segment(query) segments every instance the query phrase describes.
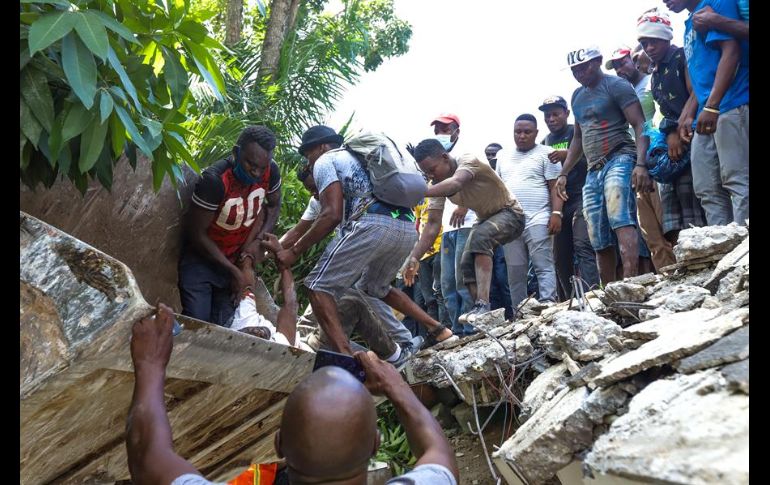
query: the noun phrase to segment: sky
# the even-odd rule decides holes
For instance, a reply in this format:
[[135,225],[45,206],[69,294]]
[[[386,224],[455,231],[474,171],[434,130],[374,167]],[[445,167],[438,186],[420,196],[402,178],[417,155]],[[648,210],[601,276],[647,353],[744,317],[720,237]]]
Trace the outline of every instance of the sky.
[[[463,146],[478,153],[491,142],[513,147],[513,120],[520,114],[531,113],[538,119],[539,139],[548,133],[537,106],[549,95],[562,95],[569,103],[573,92],[578,86],[566,64],[567,52],[594,44],[598,46],[606,59],[620,45],[636,46],[636,19],[647,9],[657,7],[670,15],[674,29],[674,43],[681,47],[686,13],[674,14],[667,10],[662,0],[482,0],[394,0],[397,15],[411,23],[413,31],[409,51],[403,56],[386,60],[375,72],[362,74],[358,83],[347,90],[334,111],[328,114],[325,123],[338,130],[355,111],[352,128],[384,132],[400,144],[416,143],[433,135],[430,123],[440,112],[452,112],[459,116],[461,123],[460,139]],[[335,8],[332,0],[328,8]]]

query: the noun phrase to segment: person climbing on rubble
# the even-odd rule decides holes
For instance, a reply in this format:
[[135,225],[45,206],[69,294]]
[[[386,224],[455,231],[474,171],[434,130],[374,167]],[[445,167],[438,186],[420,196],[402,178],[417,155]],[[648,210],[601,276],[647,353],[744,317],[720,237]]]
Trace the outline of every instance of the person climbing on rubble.
[[[290,484],[325,483],[366,484],[368,464],[379,448],[380,440],[377,425],[377,415],[372,395],[385,395],[394,406],[416,459],[413,471],[387,481],[391,485],[457,485],[459,474],[454,452],[437,421],[421,403],[393,366],[378,359],[373,352],[354,354],[366,373],[365,386],[344,369],[329,366],[321,368],[301,381],[287,398],[275,440],[277,456],[285,459]],[[172,431],[166,409],[164,390],[166,371],[173,348],[173,311],[161,302],[155,314],[138,320],[133,326],[130,349],[136,379],[126,427],[126,446],[129,472],[133,484],[209,485],[213,483],[205,479],[193,465],[174,451]],[[261,432],[255,425],[254,433]]]
[[[423,343],[423,337],[413,337],[407,328],[395,316],[391,308],[380,299],[369,296],[353,287],[343,291],[337,300],[343,332],[348,339],[355,332],[362,338],[368,347],[384,360],[398,367],[402,367],[419,349]],[[298,178],[312,195],[299,222],[280,238],[280,243],[283,248],[290,247],[309,230],[320,212],[317,189],[309,165],[305,164],[298,169]],[[330,339],[321,326],[308,337],[308,345],[315,350],[321,349],[332,350]],[[420,320],[430,319],[428,315],[421,311]],[[317,323],[315,316],[311,313],[307,318]],[[356,346],[351,342],[351,348]]]
[[429,216],[423,232],[404,264],[404,277],[413,279],[419,267],[419,259],[433,243],[440,226],[440,215],[447,197],[454,204],[474,210],[478,218],[471,231],[463,250],[461,267],[464,283],[468,288],[475,303],[471,310],[460,317],[461,323],[473,324],[478,316],[491,310],[489,299],[492,271],[492,258],[496,247],[510,242],[521,236],[524,226],[524,212],[514,196],[508,190],[492,168],[472,154],[464,154],[456,158],[449,154],[438,140],[432,138],[421,141],[414,149],[414,157],[421,169],[432,183],[427,192]]
[[[328,336],[334,351],[353,354],[350,343],[344,334],[335,296],[353,286],[370,296],[378,298],[402,313],[410,315],[424,314],[414,302],[401,292],[391,286],[400,265],[417,237],[410,208],[394,206],[376,199],[373,194],[374,186],[366,169],[351,151],[339,148],[344,140],[332,128],[320,125],[309,128],[303,135],[299,151],[309,162],[319,194],[320,213],[306,233],[290,246],[279,251],[275,257],[285,266],[292,266],[302,254],[339,227],[338,233],[329,244],[315,267],[305,279],[305,285],[309,289],[311,305],[321,328]],[[438,342],[452,337],[452,331],[429,317],[422,322]]]
[[248,283],[238,264],[244,259],[254,259],[262,235],[272,231],[279,214],[281,199],[280,189],[281,183],[280,169],[272,159],[276,142],[274,134],[264,126],[249,126],[242,131],[230,157],[219,161],[205,169],[196,183],[185,225],[184,237],[179,264],[179,288],[183,315],[225,326],[232,320],[236,304]]

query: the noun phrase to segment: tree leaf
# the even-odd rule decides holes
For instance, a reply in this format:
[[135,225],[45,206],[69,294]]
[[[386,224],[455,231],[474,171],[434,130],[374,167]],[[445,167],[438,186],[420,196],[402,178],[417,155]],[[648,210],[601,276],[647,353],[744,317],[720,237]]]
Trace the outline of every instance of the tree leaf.
[[69,33],[74,28],[78,18],[77,13],[69,11],[46,13],[31,25],[29,33],[29,42],[30,54],[33,55],[37,52],[46,48]]
[[213,90],[215,95],[220,102],[224,101],[222,94],[225,90],[224,80],[218,67],[213,59],[210,55],[207,50],[191,42],[183,42],[192,55],[194,61],[201,75]]
[[180,106],[188,89],[188,77],[187,72],[180,63],[177,52],[163,46],[162,51],[165,62],[164,71],[167,83],[175,106]]
[[87,110],[83,105],[77,103],[68,112],[61,131],[62,141],[66,142],[79,135],[86,129],[93,120],[95,114],[91,111]]
[[30,108],[23,98],[20,98],[20,127],[23,134],[36,149],[43,128],[35,118]]
[[88,47],[90,51],[104,61],[106,58],[109,44],[106,30],[104,25],[100,18],[87,12],[77,14],[78,18],[75,25],[75,29],[83,43]]
[[71,166],[72,156],[70,146],[69,144],[64,144],[58,159],[59,172],[62,174],[68,174]]
[[28,142],[27,138],[20,132],[20,169],[23,171],[28,167],[30,159],[30,148],[31,146]]
[[109,191],[111,191],[113,180],[113,164],[109,153],[109,149],[105,145],[99,156],[95,168],[97,177],[101,184]]
[[129,114],[120,106],[116,104],[115,110],[129,135],[131,139],[145,155],[148,159],[153,160],[153,155],[147,143],[141,135]]
[[100,119],[103,124],[105,122],[112,112],[114,107],[114,103],[110,94],[105,91],[101,91],[100,96]]
[[108,127],[108,123],[102,123],[95,117],[91,123],[82,134],[80,148],[80,156],[78,166],[81,173],[85,173],[93,167],[99,156],[103,148]]
[[262,0],[256,0],[257,7],[262,17],[266,18],[267,16],[266,7]]
[[96,65],[92,54],[78,38],[73,34],[68,34],[62,41],[62,66],[68,81],[73,90],[86,108],[90,109],[94,103],[94,97],[96,93]]
[[188,37],[192,41],[196,43],[200,43],[204,41],[208,34],[207,29],[202,25],[194,21],[188,20],[181,23],[177,29],[181,33]]
[[130,42],[138,45],[142,45],[136,38],[133,32],[113,18],[103,12],[96,10],[89,10],[85,13],[90,16],[98,18],[106,28],[110,29],[121,37]]
[[62,128],[65,123],[65,119],[72,107],[72,103],[65,103],[63,107],[57,115],[52,128],[49,134],[48,145],[50,156],[49,160],[52,164],[55,164],[59,158],[63,144],[62,135]]
[[25,4],[44,4],[53,5],[65,8],[71,8],[71,3],[65,0],[20,0],[20,3]]
[[117,73],[123,85],[136,106],[137,110],[141,110],[141,106],[138,99],[137,92],[135,87],[111,46],[108,46],[108,62]]
[[34,115],[46,131],[50,131],[52,127],[54,119],[54,111],[53,100],[46,76],[43,72],[30,65],[21,72],[20,81],[20,93],[28,105]]
[[28,64],[31,58],[27,44],[28,43],[20,40],[20,51],[19,66],[20,72]]
[[125,128],[116,114],[113,114],[110,118],[110,124],[111,146],[113,155],[115,159],[118,159],[123,153],[126,141]]

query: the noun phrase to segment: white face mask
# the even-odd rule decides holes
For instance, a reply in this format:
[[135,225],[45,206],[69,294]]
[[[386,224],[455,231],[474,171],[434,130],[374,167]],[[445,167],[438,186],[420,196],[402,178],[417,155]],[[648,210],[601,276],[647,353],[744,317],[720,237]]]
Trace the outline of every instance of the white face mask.
[[453,143],[451,141],[451,135],[447,134],[438,134],[440,135],[435,135],[435,138],[441,143],[445,150],[449,151],[452,147]]

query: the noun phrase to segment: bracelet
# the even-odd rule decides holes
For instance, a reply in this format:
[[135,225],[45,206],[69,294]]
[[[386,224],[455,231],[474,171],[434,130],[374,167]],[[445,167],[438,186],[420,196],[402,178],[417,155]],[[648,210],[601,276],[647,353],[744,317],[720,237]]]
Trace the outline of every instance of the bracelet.
[[709,106],[705,106],[703,109],[703,110],[714,114],[718,114],[719,116],[720,112],[719,110],[720,109]]
[[563,174],[559,174],[557,177],[557,179],[561,177],[563,177],[567,178],[567,175]]
[[552,211],[552,215],[557,215],[561,218],[563,218],[563,213],[560,211]]
[[647,169],[647,166],[644,164],[635,164],[636,167],[639,167]]

